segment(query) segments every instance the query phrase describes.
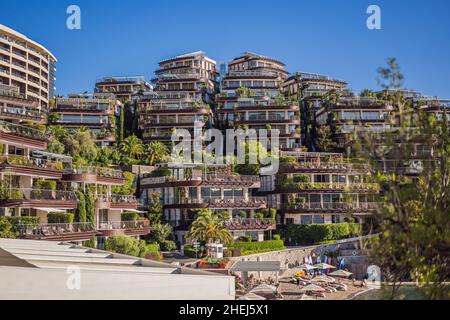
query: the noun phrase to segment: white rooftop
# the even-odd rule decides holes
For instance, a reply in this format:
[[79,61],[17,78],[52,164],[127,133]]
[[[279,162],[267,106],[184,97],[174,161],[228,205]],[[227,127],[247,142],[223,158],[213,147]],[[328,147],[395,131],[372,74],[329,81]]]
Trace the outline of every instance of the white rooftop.
[[[123,300],[134,299],[152,300],[169,299],[186,299],[190,300],[211,299],[234,299],[234,278],[229,276],[176,266],[170,264],[87,248],[71,244],[46,241],[0,239],[0,300],[5,299],[115,299]],[[79,273],[79,288],[73,289],[69,284]]]

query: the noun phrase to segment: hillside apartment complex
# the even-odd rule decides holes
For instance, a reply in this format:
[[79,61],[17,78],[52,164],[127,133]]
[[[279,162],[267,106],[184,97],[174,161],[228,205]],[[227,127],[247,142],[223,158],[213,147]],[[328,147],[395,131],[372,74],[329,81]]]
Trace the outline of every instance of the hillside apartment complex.
[[[100,245],[105,237],[118,234],[138,236],[148,233],[150,228],[147,220],[121,221],[121,212],[138,212],[138,202],[133,195],[115,195],[113,191],[125,183],[124,174],[115,168],[75,167],[69,156],[47,153],[47,137],[38,124],[59,124],[72,130],[84,127],[92,132],[98,145],[102,147],[114,147],[117,113],[126,101],[134,100],[143,142],[160,141],[170,146],[172,132],[182,128],[194,133],[212,127],[220,129],[245,128],[279,130],[282,154],[287,158],[276,175],[264,176],[239,174],[231,166],[206,166],[194,163],[178,165],[158,164],[153,171],[142,172],[140,183],[141,210],[145,208],[154,193],[158,193],[164,210],[164,219],[173,226],[179,243],[184,243],[184,236],[194,217],[194,209],[208,208],[229,217],[226,225],[235,238],[250,234],[254,240],[267,240],[277,224],[339,223],[348,221],[350,214],[358,221],[365,222],[376,206],[378,189],[371,183],[367,170],[364,166],[349,163],[342,153],[306,152],[306,143],[315,127],[330,126],[333,135],[345,145],[345,135],[360,129],[376,131],[396,126],[392,106],[375,98],[355,96],[345,88],[347,83],[328,76],[308,73],[288,74],[282,61],[246,51],[221,68],[222,74],[216,72],[216,62],[200,51],[176,56],[160,62],[151,86],[143,77],[107,77],[97,81],[93,95],[85,94],[54,98],[54,75],[56,58],[42,46],[3,26],[0,30],[0,127],[1,159],[0,176],[6,196],[0,201],[0,215],[41,217],[40,224],[24,228],[23,237],[35,239],[66,239],[77,241],[98,237]],[[79,202],[78,193],[92,190],[95,201],[95,225],[84,224],[48,225],[47,216],[53,212],[73,212]],[[441,116],[450,102],[410,93],[418,107]],[[341,92],[337,100],[324,103],[322,99],[328,92]]]

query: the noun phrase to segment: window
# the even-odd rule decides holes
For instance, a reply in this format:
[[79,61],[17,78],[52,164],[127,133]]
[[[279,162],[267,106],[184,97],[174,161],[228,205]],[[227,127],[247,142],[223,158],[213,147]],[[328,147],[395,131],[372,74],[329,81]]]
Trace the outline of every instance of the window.
[[310,215],[302,215],[301,218],[301,224],[311,224],[312,222],[312,216]]

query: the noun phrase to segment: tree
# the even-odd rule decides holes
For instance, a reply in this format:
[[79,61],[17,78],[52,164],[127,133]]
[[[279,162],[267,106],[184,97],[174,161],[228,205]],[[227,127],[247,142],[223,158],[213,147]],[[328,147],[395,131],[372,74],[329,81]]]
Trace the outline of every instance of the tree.
[[162,244],[163,243],[171,236],[173,231],[172,227],[168,224],[167,224],[157,223],[159,224],[152,225],[152,227],[151,238],[158,243]]
[[76,215],[76,222],[86,222],[87,218],[86,211],[86,205],[85,198],[84,194],[80,191],[77,191],[78,202],[77,206]]
[[85,197],[86,217],[86,221],[91,223],[94,224],[95,224],[95,213],[94,200],[92,188],[88,187],[86,188]]
[[379,67],[377,70],[378,74],[378,78],[377,80],[379,84],[383,89],[388,90],[397,90],[401,88],[403,84],[404,77],[400,70],[400,67],[396,59],[391,57],[386,59],[387,67]]
[[331,130],[329,126],[321,126],[317,128],[315,145],[318,147],[320,151],[325,152],[329,152],[334,151],[334,150],[337,146],[336,142],[333,141],[332,138]]
[[[390,283],[390,298],[397,298],[399,288],[402,282],[413,281],[418,283],[426,296],[430,299],[450,298],[449,287],[444,283],[450,279],[449,259],[450,255],[450,161],[450,129],[446,113],[440,120],[420,109],[415,109],[412,101],[395,92],[388,99],[394,102],[393,106],[397,113],[398,126],[387,132],[367,132],[359,137],[358,156],[364,159],[370,165],[375,177],[382,188],[379,207],[372,217],[372,229],[379,235],[367,242],[371,262],[380,267],[385,281]],[[407,174],[411,169],[420,173],[413,179]],[[418,145],[425,152],[417,154]]]
[[190,229],[186,235],[186,239],[193,241],[199,241],[206,242],[209,246],[210,249],[210,245],[217,242],[228,243],[233,241],[233,237],[224,225],[224,221],[221,215],[215,214],[209,209],[202,209],[197,211],[197,216],[191,225]]
[[120,122],[119,127],[119,131],[118,140],[120,144],[124,139],[124,133],[125,115],[125,110],[126,105],[124,105],[124,106],[120,108],[120,116],[119,120]]
[[160,194],[156,192],[151,194],[150,202],[148,208],[147,217],[149,220],[151,225],[155,225],[161,223],[163,212],[163,207],[160,200]]
[[144,152],[142,141],[134,135],[131,135],[122,141],[119,146],[120,151],[127,156],[131,158],[136,159],[140,157]]
[[157,163],[165,161],[169,156],[169,152],[167,147],[162,142],[158,141],[153,141],[148,144],[146,150],[146,154],[147,162],[149,165],[153,165]]

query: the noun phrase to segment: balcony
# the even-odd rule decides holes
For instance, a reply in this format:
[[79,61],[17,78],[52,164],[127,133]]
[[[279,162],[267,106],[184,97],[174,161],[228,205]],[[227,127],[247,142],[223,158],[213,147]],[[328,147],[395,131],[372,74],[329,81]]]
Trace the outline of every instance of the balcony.
[[124,183],[125,179],[122,171],[109,168],[95,167],[83,166],[65,169],[63,172],[63,180],[66,181],[76,182],[95,183],[99,183],[115,185],[121,185]]
[[136,209],[138,204],[136,197],[132,195],[118,195],[116,194],[112,195],[108,195],[102,194],[97,196],[96,207],[100,209],[121,209],[125,210],[130,209]]
[[13,145],[17,144],[20,145],[24,145],[37,148],[43,150],[47,148],[47,144],[48,138],[44,132],[39,130],[24,126],[7,122],[0,120],[0,140],[3,140]]
[[19,237],[22,239],[56,241],[82,241],[90,239],[97,234],[97,232],[93,224],[89,223],[60,223],[56,224],[25,225],[19,226]]
[[0,155],[0,172],[12,172],[16,174],[23,175],[29,175],[54,179],[61,179],[62,175],[62,171],[64,167],[64,163],[60,161],[56,161],[39,158],[21,156],[17,155]]
[[152,188],[168,186],[182,187],[183,186],[198,186],[202,185],[204,186],[227,187],[235,187],[260,188],[260,180],[259,176],[252,176],[227,174],[204,174],[195,177],[189,176],[180,178],[171,176],[153,177],[144,177],[141,181],[141,185]]
[[107,237],[119,235],[124,234],[130,236],[134,236],[145,235],[150,232],[150,222],[146,218],[142,220],[130,221],[113,221],[101,222],[98,226],[98,230],[103,237]]
[[237,197],[211,197],[202,199],[194,198],[182,198],[178,203],[174,204],[165,205],[164,207],[168,209],[171,208],[200,208],[223,209],[262,209],[266,208],[266,201],[265,197],[246,197],[241,196]]
[[349,203],[345,202],[323,202],[311,203],[297,203],[287,204],[283,207],[286,213],[321,213],[328,212],[345,213],[364,212],[368,212],[375,211],[379,207],[380,203],[372,202],[353,202]]
[[225,226],[228,230],[233,231],[261,231],[274,230],[276,229],[276,225],[274,221],[270,219],[260,219],[254,218],[244,219],[236,218],[225,222]]
[[276,192],[283,193],[302,193],[319,192],[340,193],[352,191],[365,192],[371,193],[378,192],[380,188],[379,184],[375,183],[344,183],[330,182],[320,183],[302,182],[296,183],[290,178],[287,179],[276,184]]
[[41,123],[45,121],[45,115],[39,111],[32,110],[28,110],[24,108],[16,107],[17,108],[4,107],[0,107],[0,113],[3,118],[15,119],[20,120],[36,122]]
[[70,209],[76,208],[78,200],[75,193],[71,191],[51,190],[47,190],[27,188],[12,188],[8,189],[4,189],[2,193],[2,197],[0,200],[0,206],[5,207],[14,207],[37,208],[47,208]]

